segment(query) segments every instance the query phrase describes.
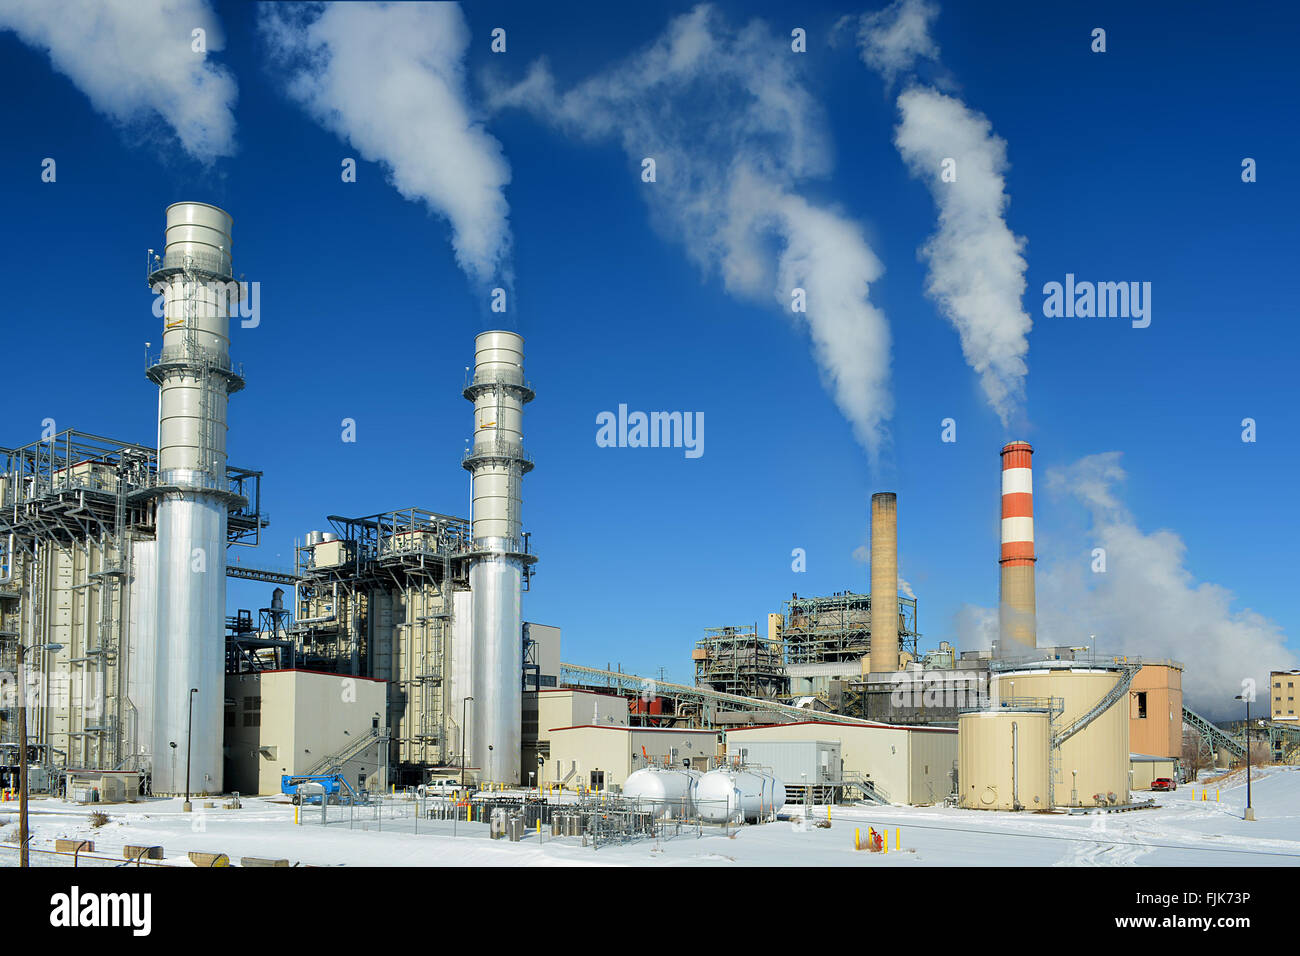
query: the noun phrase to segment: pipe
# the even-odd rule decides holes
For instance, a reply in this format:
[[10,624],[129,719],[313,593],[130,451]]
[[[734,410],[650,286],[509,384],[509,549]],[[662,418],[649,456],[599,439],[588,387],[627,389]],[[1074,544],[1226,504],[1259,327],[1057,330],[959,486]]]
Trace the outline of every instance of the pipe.
[[[182,202],[167,207],[165,252],[155,263],[150,285],[164,294],[163,338],[159,361],[146,374],[159,387],[157,483],[165,489],[157,506],[157,616],[153,721],[149,751],[156,755],[187,737],[189,699],[193,700],[193,777],[204,791],[221,792],[223,775],[225,575],[229,498],[226,479],[227,397],[244,384],[232,371],[229,355],[229,287],[233,275],[230,256],[232,219],[225,211],[206,203]],[[165,764],[154,768],[156,790],[173,793],[183,792],[173,770]]]
[[1018,795],[1018,722],[1012,721],[1011,725],[1012,733],[1012,785],[1013,809],[1020,809],[1021,806]]
[[11,532],[8,536],[8,541],[5,553],[5,563],[3,573],[0,573],[0,585],[8,584],[12,582],[16,573],[16,565],[14,553],[15,541],[15,535]]
[[475,373],[462,394],[474,404],[475,438],[462,464],[471,474],[472,504],[471,536],[478,555],[469,568],[473,656],[469,671],[470,695],[476,702],[476,718],[468,736],[471,760],[485,780],[518,785],[521,773],[522,668],[522,629],[521,596],[526,555],[521,532],[521,477],[533,468],[522,447],[523,406],[534,397],[523,376],[523,337],[508,331],[487,331],[476,336]]

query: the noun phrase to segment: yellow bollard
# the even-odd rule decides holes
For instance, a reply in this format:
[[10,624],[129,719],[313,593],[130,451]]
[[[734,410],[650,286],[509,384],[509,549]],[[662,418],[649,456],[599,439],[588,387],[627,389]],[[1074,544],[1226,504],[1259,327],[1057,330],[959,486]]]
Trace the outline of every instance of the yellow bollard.
[[860,828],[855,828],[855,850],[861,850],[860,841]]
[[1201,798],[1202,802],[1205,802],[1207,797],[1207,790],[1202,788],[1201,794]]
[[896,850],[901,850],[901,828],[896,828],[895,842],[895,846]]
[[827,817],[828,823],[831,819],[831,804],[827,803]]
[[1220,790],[1216,789],[1216,803],[1220,802]]
[[888,831],[887,829],[882,832],[882,849],[886,855],[889,851],[889,840]]
[[299,825],[299,806],[295,804],[294,809],[295,821],[295,825]]

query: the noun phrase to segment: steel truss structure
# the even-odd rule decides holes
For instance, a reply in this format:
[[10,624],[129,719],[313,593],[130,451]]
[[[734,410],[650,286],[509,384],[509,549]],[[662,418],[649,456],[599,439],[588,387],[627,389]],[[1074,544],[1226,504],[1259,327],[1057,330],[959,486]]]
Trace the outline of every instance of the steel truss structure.
[[759,633],[758,624],[707,628],[704,638],[697,642],[694,654],[696,686],[720,692],[758,698],[782,697],[788,693],[788,679],[785,672],[782,642]]
[[[784,624],[782,633],[787,664],[809,664],[853,662],[869,655],[871,630],[871,596],[845,591],[822,597],[800,597],[796,594],[784,604]],[[899,649],[916,657],[919,635],[917,628],[917,600],[900,595],[898,599],[899,631]]]
[[[33,710],[28,739],[43,762],[115,770],[133,761],[141,763],[129,684],[129,654],[133,622],[132,595],[154,588],[153,579],[136,581],[133,544],[154,539],[158,497],[167,490],[158,480],[158,456],[155,448],[68,429],[40,441],[0,452],[0,672],[15,674],[18,641],[31,645],[62,643],[60,652],[40,651],[28,661],[28,695],[38,693],[46,705]],[[255,546],[269,518],[260,510],[261,471],[228,466],[224,496],[229,505],[228,544]],[[11,699],[0,701],[0,762],[8,762],[18,751]]]

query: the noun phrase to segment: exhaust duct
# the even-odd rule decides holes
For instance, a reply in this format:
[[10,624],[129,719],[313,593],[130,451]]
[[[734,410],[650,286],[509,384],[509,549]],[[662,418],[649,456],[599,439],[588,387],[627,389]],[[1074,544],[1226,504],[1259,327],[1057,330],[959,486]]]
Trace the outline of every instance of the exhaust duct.
[[[166,244],[162,255],[151,257],[150,287],[164,296],[162,350],[146,375],[159,387],[156,586],[157,622],[151,655],[155,661],[150,742],[154,791],[161,793],[220,793],[223,783],[225,575],[228,507],[241,499],[229,492],[226,479],[227,397],[244,386],[229,358],[229,310],[232,299],[231,216],[206,203],[181,202],[166,209]],[[187,788],[185,752],[188,746],[190,771]]]
[[468,765],[481,780],[514,784],[520,783],[523,661],[521,594],[526,564],[533,558],[525,553],[521,516],[521,477],[533,468],[524,451],[522,429],[523,406],[535,396],[523,377],[523,337],[507,331],[489,331],[477,335],[474,375],[462,394],[474,404],[474,439],[463,463],[472,476],[472,535],[476,556],[469,570],[472,654],[468,677],[473,700],[465,710],[464,744]]

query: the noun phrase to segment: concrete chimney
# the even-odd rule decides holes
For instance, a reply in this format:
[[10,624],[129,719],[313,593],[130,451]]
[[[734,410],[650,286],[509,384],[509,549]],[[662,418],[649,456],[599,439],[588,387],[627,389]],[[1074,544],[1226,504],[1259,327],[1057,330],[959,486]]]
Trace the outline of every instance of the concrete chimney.
[[999,642],[998,657],[1009,658],[1028,655],[1036,648],[1035,560],[1031,456],[1034,450],[1026,441],[1012,441],[1001,449],[1002,466]]
[[868,670],[875,673],[897,671],[899,661],[897,567],[897,506],[895,493],[883,492],[872,495],[871,544],[871,638]]

